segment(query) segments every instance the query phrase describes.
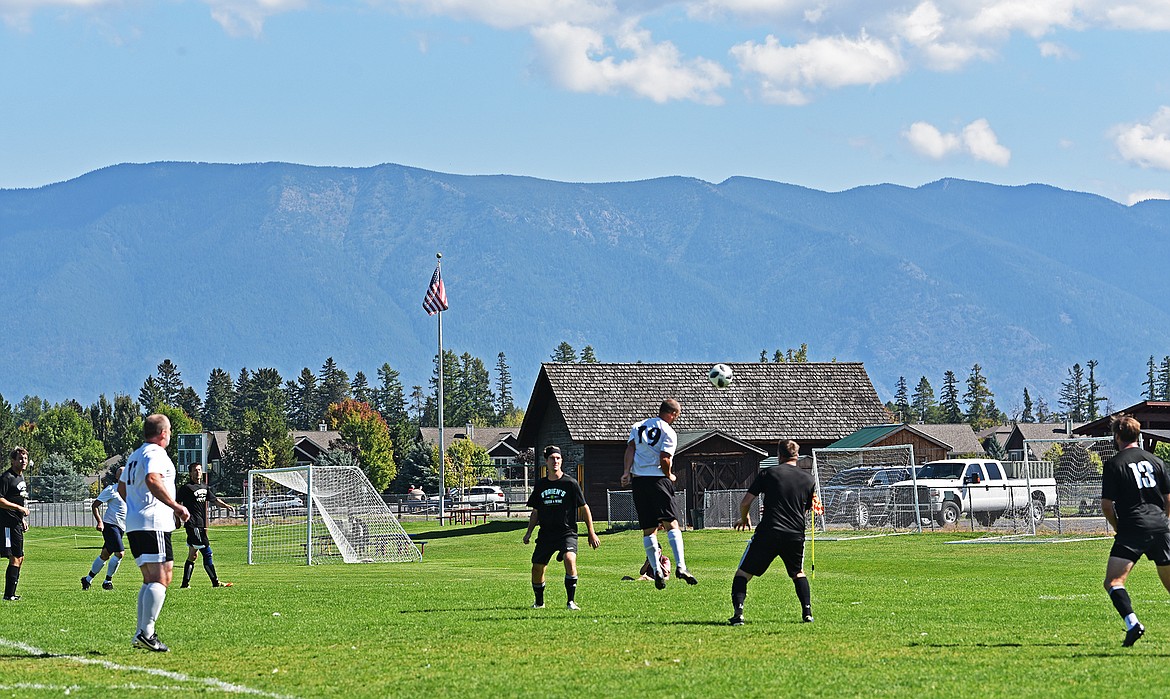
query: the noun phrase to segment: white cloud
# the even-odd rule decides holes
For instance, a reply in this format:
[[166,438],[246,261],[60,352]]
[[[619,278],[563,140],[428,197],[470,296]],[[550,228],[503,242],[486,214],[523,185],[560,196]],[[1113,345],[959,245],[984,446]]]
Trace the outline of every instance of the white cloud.
[[1152,200],[1170,200],[1170,192],[1158,190],[1141,190],[1130,193],[1127,198],[1127,203],[1130,205],[1143,201]]
[[959,150],[961,146],[960,138],[954,134],[944,134],[928,122],[914,122],[907,131],[903,134],[915,152],[930,158],[938,160]]
[[1076,55],[1071,49],[1064,45],[1054,42],[1045,41],[1038,44],[1041,56],[1046,58],[1067,59],[1076,59]]
[[733,47],[730,52],[737,60],[741,70],[759,76],[763,98],[779,103],[788,104],[803,104],[809,99],[804,90],[808,88],[837,88],[855,85],[873,85],[895,78],[905,70],[905,64],[895,47],[887,43],[870,37],[863,32],[857,39],[842,37],[816,38],[802,44],[786,46],[770,34],[762,45],[749,41]]
[[685,60],[677,48],[670,42],[654,43],[648,31],[629,26],[617,31],[615,38],[617,49],[630,57],[619,60],[607,44],[606,37],[596,30],[561,22],[532,30],[532,34],[544,59],[544,66],[556,84],[576,92],[606,93],[624,89],[659,103],[677,100],[688,100],[708,104],[722,103],[718,90],[730,84],[730,75],[717,63],[704,59]]
[[306,6],[306,0],[202,0],[210,6],[212,18],[231,36],[259,36],[262,32],[264,23],[269,17],[286,12],[302,9]]
[[986,119],[978,119],[964,127],[961,134],[945,133],[930,123],[922,121],[913,123],[902,135],[914,151],[926,157],[937,160],[959,152],[964,152],[975,159],[1004,167],[1010,163],[1011,151],[999,143],[996,135]]
[[1152,168],[1170,171],[1170,107],[1162,106],[1149,122],[1117,125],[1112,131],[1116,148],[1123,159],[1145,168]]
[[620,13],[615,5],[616,0],[372,0],[417,9],[430,14],[477,21],[490,26],[503,29],[515,29],[539,27],[561,23],[597,26],[611,19],[620,22]]

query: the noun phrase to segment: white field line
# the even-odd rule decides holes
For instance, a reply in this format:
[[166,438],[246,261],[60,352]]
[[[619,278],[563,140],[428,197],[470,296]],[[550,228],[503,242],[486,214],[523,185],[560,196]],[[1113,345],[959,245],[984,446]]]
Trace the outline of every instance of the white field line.
[[0,638],[0,647],[7,647],[22,651],[31,656],[57,658],[85,665],[96,665],[112,671],[138,672],[182,683],[200,684],[225,693],[254,695],[279,699],[293,699],[287,695],[277,694],[227,682],[214,678],[194,677],[181,673],[154,668],[122,665],[110,661],[76,656],[54,654],[22,642]]

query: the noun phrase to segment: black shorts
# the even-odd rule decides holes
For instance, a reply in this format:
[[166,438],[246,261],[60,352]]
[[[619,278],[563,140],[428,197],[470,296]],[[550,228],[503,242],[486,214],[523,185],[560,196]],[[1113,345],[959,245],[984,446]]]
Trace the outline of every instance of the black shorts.
[[677,520],[677,516],[674,511],[674,483],[666,476],[657,477],[651,476],[634,476],[631,481],[634,504],[638,517],[640,528],[645,529],[657,527],[660,522],[669,522]]
[[140,530],[127,532],[130,549],[137,565],[141,566],[147,563],[164,563],[174,560],[171,539],[171,532],[166,532],[147,530]]
[[555,553],[577,553],[578,534],[574,533],[567,533],[563,535],[550,538],[537,538],[531,561],[533,565],[547,565]]
[[24,556],[24,529],[22,524],[15,525],[5,525],[0,528],[0,557],[7,557],[19,558]]
[[123,536],[123,530],[116,525],[107,522],[103,524],[103,528],[102,533],[104,542],[103,547],[108,553],[116,553],[124,551]]
[[1136,563],[1143,554],[1158,566],[1170,565],[1170,532],[1157,532],[1155,533],[1131,533],[1123,535],[1117,534],[1109,556],[1125,559]]
[[802,535],[786,536],[765,531],[757,530],[747,545],[738,567],[752,576],[762,576],[778,555],[784,562],[788,576],[794,577],[803,570],[804,539]]
[[207,530],[206,528],[186,526],[186,541],[188,546],[192,548],[199,549],[210,548]]

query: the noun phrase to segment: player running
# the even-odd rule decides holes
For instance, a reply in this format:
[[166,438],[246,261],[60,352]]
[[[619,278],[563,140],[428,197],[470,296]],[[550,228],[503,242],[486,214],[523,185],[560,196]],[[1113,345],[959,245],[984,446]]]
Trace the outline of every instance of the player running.
[[550,445],[543,452],[546,463],[546,476],[537,482],[527,504],[532,510],[523,543],[528,544],[535,526],[540,528],[532,558],[531,582],[535,597],[534,609],[544,608],[545,570],[554,552],[565,565],[564,583],[567,594],[567,610],[580,610],[574,599],[578,580],[576,564],[577,540],[577,517],[579,509],[587,527],[589,545],[596,550],[601,543],[595,532],[591,513],[579,483],[562,471],[562,455],[559,447]]
[[810,585],[803,569],[805,517],[813,505],[815,481],[812,475],[796,466],[799,454],[799,445],[790,439],[779,443],[779,457],[785,460],[776,467],[761,469],[742,500],[736,529],[751,530],[749,512],[757,496],[764,494],[764,513],[742,557],[732,583],[733,616],[729,620],[729,625],[738,626],[744,624],[743,610],[748,584],[752,577],[763,575],[776,557],[781,557],[794,584],[802,609],[802,622],[812,622]]
[[[124,555],[123,535],[126,527],[126,504],[118,492],[118,482],[125,467],[119,467],[116,472],[114,482],[102,490],[94,500],[91,506],[93,516],[96,521],[95,530],[102,532],[104,543],[99,555],[94,561],[88,574],[81,578],[82,590],[88,590],[94,578],[105,564],[107,567],[107,575],[101,587],[105,590],[113,590],[112,578],[116,572]],[[104,514],[99,517],[98,511],[102,504],[106,505]]]
[[661,524],[667,531],[667,538],[673,551],[677,565],[675,575],[692,586],[699,582],[689,571],[685,562],[683,540],[673,503],[675,476],[672,472],[672,461],[678,438],[671,425],[681,414],[679,402],[673,399],[665,399],[660,406],[659,415],[635,424],[631,429],[624,458],[624,471],[620,481],[622,487],[631,487],[635,506],[644,537],[643,542],[647,561],[654,562],[655,587],[660,590],[666,586],[666,577],[657,562],[661,551],[656,532]]
[[234,510],[233,506],[219,499],[203,481],[201,464],[196,463],[189,465],[189,482],[180,488],[175,499],[190,511],[190,517],[185,524],[188,548],[188,556],[185,563],[181,589],[189,588],[198,552],[202,552],[203,566],[209,577],[213,587],[231,587],[232,583],[219,580],[214,564],[207,529],[209,522],[209,508],[211,504],[230,510]]
[[1103,467],[1101,504],[1103,513],[1117,534],[1109,554],[1104,585],[1116,609],[1125,622],[1126,630],[1123,646],[1130,647],[1144,634],[1145,629],[1134,612],[1125,585],[1128,574],[1143,554],[1155,563],[1160,578],[1165,588],[1170,592],[1170,482],[1162,460],[1137,446],[1142,427],[1134,417],[1119,415],[1112,420],[1111,428],[1118,451]]

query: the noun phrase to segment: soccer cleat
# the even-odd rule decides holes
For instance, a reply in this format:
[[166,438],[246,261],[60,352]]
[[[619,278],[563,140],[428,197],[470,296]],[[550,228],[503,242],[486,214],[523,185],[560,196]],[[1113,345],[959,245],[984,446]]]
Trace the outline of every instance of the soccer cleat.
[[579,611],[580,607],[573,601],[568,601],[567,605],[567,609],[573,611]]
[[698,585],[698,580],[688,571],[680,568],[676,568],[675,574],[677,578],[684,580],[689,585]]
[[541,603],[535,603],[530,607],[533,609],[542,609],[546,606],[545,605]]
[[744,616],[737,614],[730,618],[728,622],[730,626],[740,626],[744,625]]
[[811,623],[814,621],[814,617],[810,614],[807,614],[802,617],[802,623]]
[[212,587],[233,587],[233,583],[224,581],[219,581]]
[[142,648],[156,652],[168,652],[169,648],[159,640],[156,633],[147,639],[141,631],[134,637],[133,647],[138,648]]
[[662,575],[660,571],[656,569],[654,572],[654,582],[656,589],[661,590],[666,587],[666,579]]
[[102,583],[102,590],[113,590],[114,588],[112,581],[107,580]]
[[187,584],[181,584],[180,587],[180,589],[189,589],[191,585]]
[[1139,622],[1127,631],[1123,644],[1124,647],[1131,647],[1144,635],[1145,629],[1143,625]]
[[87,576],[80,579],[80,580],[83,591],[89,589],[91,585],[91,579]]
[[18,595],[13,594],[15,595],[5,596],[4,595],[3,600],[6,601],[18,601],[22,598]]

